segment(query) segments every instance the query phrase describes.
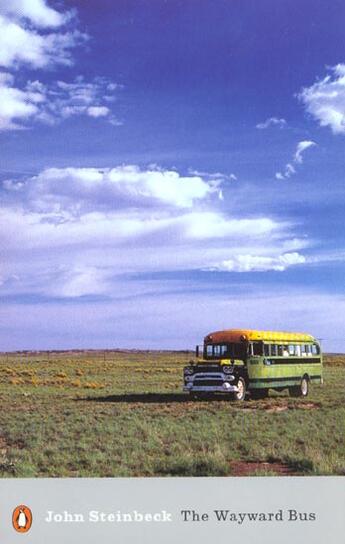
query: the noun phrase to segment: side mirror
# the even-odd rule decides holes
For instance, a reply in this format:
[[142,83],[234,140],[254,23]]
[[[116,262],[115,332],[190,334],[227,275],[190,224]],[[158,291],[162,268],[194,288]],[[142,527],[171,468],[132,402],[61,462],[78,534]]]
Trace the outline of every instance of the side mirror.
[[199,358],[199,347],[197,344],[195,352],[196,358]]

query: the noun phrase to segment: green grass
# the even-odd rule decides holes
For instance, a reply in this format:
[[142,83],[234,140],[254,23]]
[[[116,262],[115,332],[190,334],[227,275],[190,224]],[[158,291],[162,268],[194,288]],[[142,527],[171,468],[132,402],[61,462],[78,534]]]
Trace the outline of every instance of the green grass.
[[325,357],[324,386],[313,386],[307,399],[290,398],[287,393],[271,393],[268,399],[235,403],[226,400],[192,401],[182,391],[182,368],[191,357],[189,352],[106,352],[70,353],[0,354],[0,393],[2,409],[0,415],[0,475],[4,477],[131,476],[201,476],[293,474],[312,475],[345,475],[345,356]]

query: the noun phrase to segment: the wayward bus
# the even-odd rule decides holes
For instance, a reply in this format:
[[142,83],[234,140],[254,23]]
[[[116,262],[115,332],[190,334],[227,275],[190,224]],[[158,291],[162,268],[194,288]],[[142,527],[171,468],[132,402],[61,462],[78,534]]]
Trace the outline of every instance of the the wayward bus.
[[281,391],[287,388],[292,396],[307,397],[310,384],[315,383],[323,384],[322,369],[322,356],[319,342],[313,336],[306,334],[285,332],[233,329],[210,333],[205,337],[202,357],[197,346],[196,353],[197,362],[193,362],[184,368],[184,390],[196,397],[212,393],[224,393],[236,400],[244,400],[248,391],[253,399],[266,397],[269,389]]

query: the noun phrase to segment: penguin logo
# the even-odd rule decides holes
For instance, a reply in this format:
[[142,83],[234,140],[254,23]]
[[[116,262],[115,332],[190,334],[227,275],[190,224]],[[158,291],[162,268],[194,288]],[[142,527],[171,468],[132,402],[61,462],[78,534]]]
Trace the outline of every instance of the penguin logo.
[[32,523],[32,512],[27,506],[23,505],[19,505],[14,509],[12,516],[12,523],[14,528],[17,532],[24,533],[28,532],[30,530]]

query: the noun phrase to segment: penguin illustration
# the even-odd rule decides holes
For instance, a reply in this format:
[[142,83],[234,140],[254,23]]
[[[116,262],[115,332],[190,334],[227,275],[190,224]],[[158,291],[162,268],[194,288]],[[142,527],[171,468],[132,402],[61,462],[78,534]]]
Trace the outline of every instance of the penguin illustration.
[[24,510],[21,509],[20,508],[19,513],[17,520],[18,527],[23,528],[25,529],[28,521],[25,513]]
[[12,517],[12,523],[13,527],[16,531],[21,533],[25,533],[30,530],[32,523],[32,513],[30,509],[26,506],[22,504],[16,507],[13,512]]

